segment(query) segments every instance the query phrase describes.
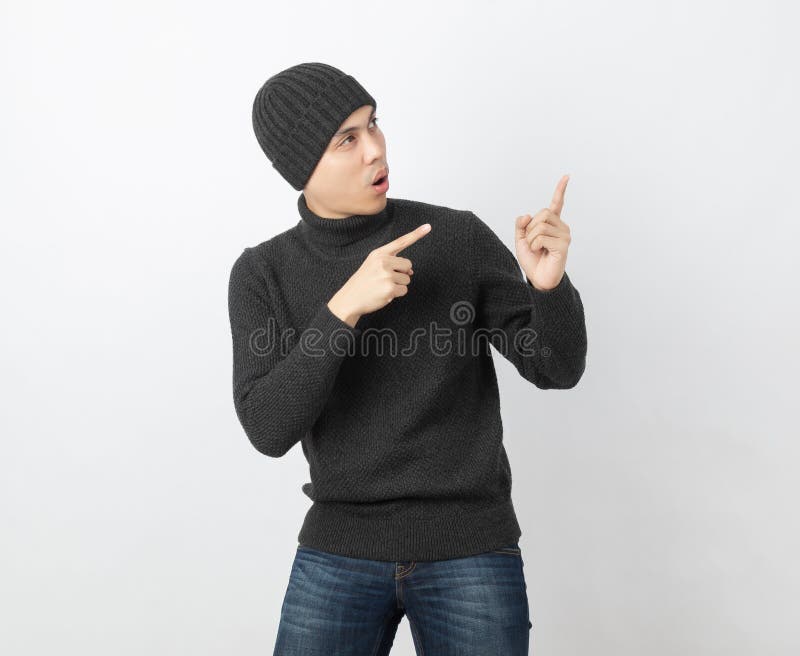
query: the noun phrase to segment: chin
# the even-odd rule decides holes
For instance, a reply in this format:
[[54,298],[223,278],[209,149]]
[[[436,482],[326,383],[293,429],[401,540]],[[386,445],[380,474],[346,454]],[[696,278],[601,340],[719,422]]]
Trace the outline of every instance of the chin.
[[375,208],[375,212],[378,212],[382,210],[388,202],[387,196],[385,193],[376,197],[374,203],[373,207]]

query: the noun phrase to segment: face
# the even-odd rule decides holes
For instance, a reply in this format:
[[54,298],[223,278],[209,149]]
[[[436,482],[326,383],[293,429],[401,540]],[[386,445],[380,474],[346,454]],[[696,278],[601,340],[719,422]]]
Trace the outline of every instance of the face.
[[385,207],[387,200],[386,194],[388,179],[380,189],[372,184],[373,179],[382,168],[388,170],[384,135],[377,124],[375,109],[370,105],[364,105],[352,113],[339,127],[337,132],[332,138],[303,190],[309,210],[325,218],[342,218],[355,214],[376,214]]

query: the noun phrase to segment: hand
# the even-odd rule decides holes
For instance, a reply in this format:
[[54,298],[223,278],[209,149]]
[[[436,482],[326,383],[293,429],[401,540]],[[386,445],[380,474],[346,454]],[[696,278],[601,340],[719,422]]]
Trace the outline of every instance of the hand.
[[571,242],[570,228],[560,217],[564,202],[564,193],[570,176],[564,175],[558,183],[549,208],[542,209],[533,218],[530,213],[516,218],[516,236],[515,241],[517,258],[529,281],[535,288],[545,291],[556,287],[562,279],[565,269],[568,249]]
[[406,295],[413,271],[411,259],[397,256],[398,252],[408,247],[429,233],[431,228],[430,224],[425,224],[390,242],[371,251],[359,268],[330,300],[328,305],[332,312],[354,328],[361,315],[375,311],[383,307],[397,297]]

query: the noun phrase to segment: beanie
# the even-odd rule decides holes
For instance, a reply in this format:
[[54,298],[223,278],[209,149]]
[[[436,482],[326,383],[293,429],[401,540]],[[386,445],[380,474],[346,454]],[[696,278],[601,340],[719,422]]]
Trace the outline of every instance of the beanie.
[[376,101],[355,78],[330,65],[317,62],[308,62],[293,66],[272,76],[262,85],[254,100],[252,114],[253,127],[259,144],[275,169],[298,191],[303,189],[339,126],[352,112],[364,105],[371,105],[376,108]]

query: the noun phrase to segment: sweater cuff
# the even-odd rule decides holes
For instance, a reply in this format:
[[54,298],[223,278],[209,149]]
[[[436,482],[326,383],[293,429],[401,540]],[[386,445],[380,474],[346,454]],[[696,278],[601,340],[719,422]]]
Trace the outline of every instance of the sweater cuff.
[[362,332],[361,328],[353,327],[341,319],[330,310],[327,303],[323,303],[311,320],[308,326],[310,328],[318,328],[326,339],[334,332],[348,335],[348,341],[352,340],[360,336]]
[[566,271],[565,271],[558,285],[550,290],[542,290],[535,288],[525,274],[526,284],[530,292],[530,296],[535,307],[544,311],[549,314],[553,313],[571,315],[575,308],[575,291]]

